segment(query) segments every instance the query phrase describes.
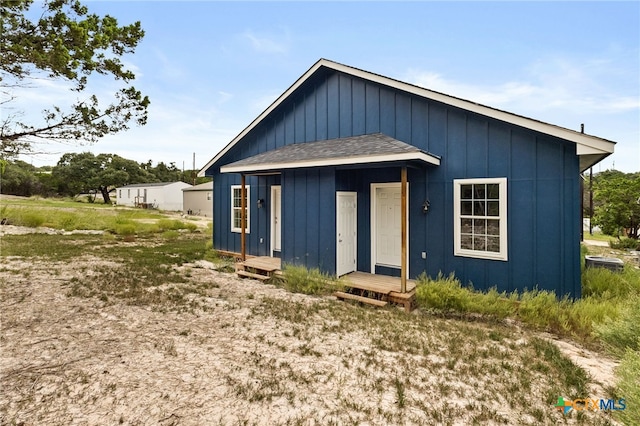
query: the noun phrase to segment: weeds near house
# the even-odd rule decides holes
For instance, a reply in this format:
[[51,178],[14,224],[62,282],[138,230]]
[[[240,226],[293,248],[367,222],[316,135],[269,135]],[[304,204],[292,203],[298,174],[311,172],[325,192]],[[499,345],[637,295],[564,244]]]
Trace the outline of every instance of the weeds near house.
[[608,350],[613,354],[619,357],[623,356],[629,351],[634,351],[640,354],[640,307],[637,300],[624,302],[617,317],[607,317],[602,321],[595,325],[595,332]]
[[622,237],[624,238],[614,239],[609,241],[609,246],[614,249],[625,250],[625,249],[636,250],[640,250],[640,241],[632,238]]
[[322,272],[318,268],[308,269],[303,266],[285,265],[283,269],[283,274],[282,278],[276,278],[284,288],[291,292],[313,295],[326,295],[342,289],[343,287],[342,283],[334,277]]
[[616,372],[619,378],[618,387],[618,393],[620,398],[625,398],[627,407],[624,411],[620,411],[617,413],[620,420],[627,425],[636,425],[640,424],[640,410],[638,406],[640,403],[640,351],[628,349],[622,359],[622,361]]

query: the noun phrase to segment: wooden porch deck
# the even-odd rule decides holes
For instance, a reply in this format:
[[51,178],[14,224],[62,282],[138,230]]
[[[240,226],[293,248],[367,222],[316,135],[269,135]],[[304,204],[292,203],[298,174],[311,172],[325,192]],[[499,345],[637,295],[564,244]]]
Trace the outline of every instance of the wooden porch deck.
[[401,281],[399,277],[373,274],[358,271],[347,274],[341,278],[345,281],[346,292],[335,292],[336,297],[340,299],[350,299],[379,306],[384,306],[390,303],[402,305],[408,313],[413,309],[415,300],[416,284],[414,280],[406,280],[406,293],[401,293]]
[[[379,275],[362,272],[352,272],[342,277],[346,290],[333,293],[340,300],[348,299],[376,306],[385,306],[391,303],[401,305],[408,312],[414,308],[416,285],[414,280],[406,280],[406,293],[401,293],[401,285],[400,278],[383,275]],[[281,259],[265,256],[248,258],[243,262],[236,262],[236,274],[241,277],[253,278],[265,281],[276,275],[280,275],[282,266]]]
[[236,275],[243,277],[248,277],[265,281],[269,279],[273,276],[281,273],[281,259],[267,256],[260,256],[258,257],[248,258],[243,262],[237,262],[235,265]]

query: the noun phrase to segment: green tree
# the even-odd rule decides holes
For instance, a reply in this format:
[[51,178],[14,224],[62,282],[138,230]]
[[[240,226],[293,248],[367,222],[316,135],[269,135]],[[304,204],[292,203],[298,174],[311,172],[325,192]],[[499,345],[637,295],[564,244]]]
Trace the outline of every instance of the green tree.
[[[146,122],[149,99],[131,85],[136,75],[121,62],[123,55],[133,53],[144,34],[139,22],[120,27],[116,19],[108,15],[101,17],[92,13],[78,0],[46,0],[35,3],[31,0],[3,0],[0,4],[0,16],[2,23],[0,58],[0,103],[9,114],[4,114],[0,123],[0,158],[15,158],[18,154],[31,151],[36,141],[64,140],[79,143],[94,143],[101,137],[128,129],[131,121],[143,126]],[[25,90],[42,88],[37,83],[41,78],[65,82],[76,100],[66,105],[52,105],[43,111],[40,118],[28,117],[13,104]],[[100,75],[122,83],[111,99],[99,98],[90,92],[89,82],[100,82]],[[41,7],[43,11],[36,11],[35,7]]]
[[7,161],[3,170],[0,171],[0,192],[3,194],[7,194],[25,196],[32,196],[37,187],[37,178],[35,174],[35,167],[23,161],[19,161],[11,162]]
[[96,156],[88,151],[83,153],[68,153],[63,155],[53,170],[53,175],[60,183],[60,192],[70,195],[74,195],[84,192],[93,192],[101,194],[105,203],[111,203],[109,191],[118,186],[136,183],[158,182],[155,176],[142,168],[137,162],[123,158],[114,154],[100,154]]
[[640,173],[625,173],[611,169],[593,176],[594,198],[594,223],[600,227],[605,234],[619,236],[622,230],[626,230],[630,238],[638,239],[640,227]]
[[154,167],[149,170],[156,176],[159,182],[173,182],[178,181],[182,179],[182,173],[176,166],[174,162],[171,162],[168,167],[164,162],[160,162]]
[[4,167],[0,167],[0,193],[23,196],[30,196],[34,195],[49,196],[55,193],[55,184],[52,178],[51,173],[43,168],[37,168],[32,165],[20,160],[14,161],[5,161]]

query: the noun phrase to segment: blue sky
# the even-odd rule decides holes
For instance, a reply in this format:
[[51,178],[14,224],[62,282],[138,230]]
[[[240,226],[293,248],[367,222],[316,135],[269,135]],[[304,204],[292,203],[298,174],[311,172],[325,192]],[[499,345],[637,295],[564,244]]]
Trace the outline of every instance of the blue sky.
[[[640,171],[640,2],[342,2],[88,1],[90,12],[115,16],[121,25],[139,20],[147,34],[134,55],[126,57],[126,62],[137,75],[135,86],[151,98],[148,125],[105,138],[93,146],[52,145],[47,148],[55,154],[22,158],[36,165],[55,164],[63,152],[90,150],[95,153],[112,153],[141,162],[175,162],[177,167],[191,169],[194,152],[199,169],[321,57],[542,121],[577,130],[583,122],[587,133],[618,142],[615,153],[595,167],[595,171],[614,168],[627,172]],[[61,85],[49,84],[40,91],[41,99],[63,99],[66,95]],[[100,82],[95,91],[108,90],[110,83]],[[39,103],[30,99],[31,110]]]

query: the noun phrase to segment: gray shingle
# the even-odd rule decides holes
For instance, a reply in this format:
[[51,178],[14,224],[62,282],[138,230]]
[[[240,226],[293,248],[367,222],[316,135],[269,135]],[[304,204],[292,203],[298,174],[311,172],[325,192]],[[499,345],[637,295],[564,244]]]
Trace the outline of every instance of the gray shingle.
[[422,153],[420,149],[383,134],[382,133],[371,134],[313,142],[287,145],[274,150],[263,153],[226,165],[230,167],[301,162],[309,161],[328,160],[340,158],[344,158],[412,153]]

